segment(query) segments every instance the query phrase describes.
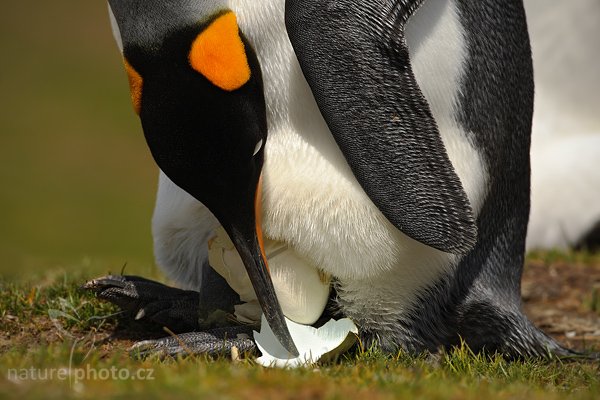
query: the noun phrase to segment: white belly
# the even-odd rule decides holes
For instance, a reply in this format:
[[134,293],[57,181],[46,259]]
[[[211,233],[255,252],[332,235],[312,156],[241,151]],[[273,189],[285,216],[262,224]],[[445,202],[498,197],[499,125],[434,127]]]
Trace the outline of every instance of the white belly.
[[[313,265],[338,278],[346,292],[356,292],[351,296],[374,298],[378,296],[360,289],[372,285],[382,297],[390,297],[386,287],[393,293],[395,309],[411,304],[415,290],[428,284],[453,265],[453,257],[416,242],[397,230],[373,204],[357,182],[322,117],[301,71],[286,33],[284,23],[284,0],[230,0],[230,6],[237,14],[241,28],[256,50],[262,67],[268,113],[269,129],[263,176],[264,190],[263,232],[272,240],[285,242]],[[437,120],[451,160],[477,213],[485,193],[485,174],[481,160],[453,117],[465,49],[452,1],[430,0],[411,21],[407,34],[416,76]]]

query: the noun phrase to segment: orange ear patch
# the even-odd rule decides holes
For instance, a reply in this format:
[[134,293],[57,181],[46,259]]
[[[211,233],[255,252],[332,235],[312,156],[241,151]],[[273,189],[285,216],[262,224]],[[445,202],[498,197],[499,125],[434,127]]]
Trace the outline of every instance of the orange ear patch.
[[135,111],[139,116],[141,109],[141,104],[143,84],[143,79],[139,73],[132,67],[126,59],[124,59],[125,68],[128,76],[129,84],[130,88],[131,100]]
[[189,56],[189,61],[192,68],[200,73],[216,86],[227,91],[232,91],[240,88],[250,80],[251,73],[243,42],[240,35],[236,17],[232,11],[220,16],[207,27],[194,41]]

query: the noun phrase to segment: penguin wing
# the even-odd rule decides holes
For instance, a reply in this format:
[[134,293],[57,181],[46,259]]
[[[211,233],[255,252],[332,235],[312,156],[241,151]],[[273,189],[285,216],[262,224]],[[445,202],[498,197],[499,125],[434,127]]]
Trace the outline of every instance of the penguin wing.
[[414,77],[404,36],[404,25],[424,0],[286,0],[286,27],[293,47],[322,114],[359,183],[377,207],[399,230],[416,240],[445,252],[463,254],[472,249],[476,241],[477,230],[468,198],[448,157],[431,110]]

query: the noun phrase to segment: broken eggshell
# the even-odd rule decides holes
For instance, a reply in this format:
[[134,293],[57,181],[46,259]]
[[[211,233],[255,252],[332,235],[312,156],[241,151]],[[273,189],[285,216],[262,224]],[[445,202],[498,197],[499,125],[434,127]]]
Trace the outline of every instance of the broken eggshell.
[[295,357],[281,345],[263,316],[262,319],[260,332],[254,332],[254,340],[263,355],[255,360],[260,365],[267,367],[292,368],[311,365],[325,358],[331,358],[344,353],[357,341],[358,330],[355,324],[348,318],[337,320],[332,319],[320,328],[295,323],[286,318],[287,325],[293,340],[299,352],[299,356]]

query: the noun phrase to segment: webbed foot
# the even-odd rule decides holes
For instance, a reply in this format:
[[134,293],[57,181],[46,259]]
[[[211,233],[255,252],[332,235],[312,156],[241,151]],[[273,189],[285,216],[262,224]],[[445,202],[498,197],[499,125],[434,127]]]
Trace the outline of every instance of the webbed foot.
[[117,305],[131,318],[137,321],[146,322],[166,328],[172,332],[181,334],[154,340],[143,340],[134,344],[130,350],[132,356],[145,357],[155,354],[162,357],[194,354],[217,355],[230,354],[234,346],[240,353],[253,352],[256,346],[252,337],[252,327],[247,325],[232,325],[236,323],[232,316],[234,300],[219,288],[220,283],[213,279],[207,282],[205,289],[212,294],[210,299],[214,301],[217,297],[213,292],[221,292],[221,298],[209,306],[204,306],[208,301],[200,296],[199,292],[179,289],[137,276],[109,275],[86,282],[81,288],[96,293],[97,297]]
[[[120,307],[128,316],[137,321],[146,321],[169,329],[174,332],[183,332],[196,331],[202,328],[200,322],[206,322],[215,313],[219,314],[218,310],[202,310],[200,303],[200,296],[198,292],[170,287],[160,283],[136,276],[121,276],[109,275],[101,278],[94,279],[84,284],[82,288],[96,293],[97,297],[110,302]],[[219,315],[225,319],[227,313],[223,311]]]
[[153,355],[157,355],[161,357],[171,356],[172,357],[199,354],[214,356],[231,354],[233,347],[237,348],[239,354],[256,352],[256,345],[252,337],[252,327],[246,326],[233,326],[235,327],[213,329],[205,332],[191,332],[155,340],[146,340],[135,343],[129,350],[132,356],[140,358],[144,358]]

